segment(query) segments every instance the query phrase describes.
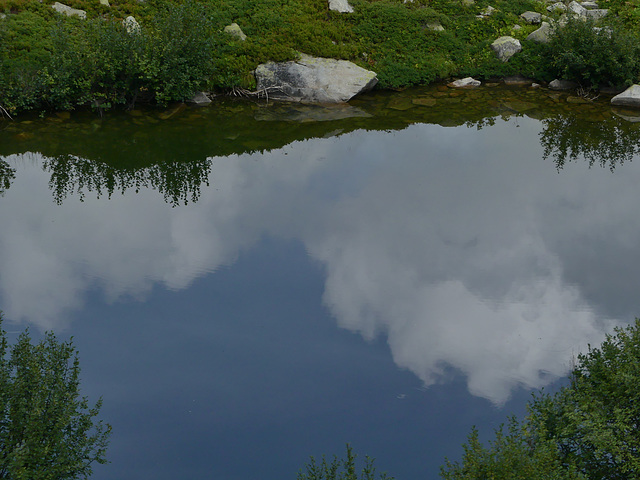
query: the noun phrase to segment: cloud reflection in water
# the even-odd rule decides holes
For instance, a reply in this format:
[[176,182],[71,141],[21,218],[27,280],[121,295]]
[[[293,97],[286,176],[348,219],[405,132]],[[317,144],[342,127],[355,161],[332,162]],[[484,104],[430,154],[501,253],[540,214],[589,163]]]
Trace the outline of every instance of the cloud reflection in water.
[[[18,170],[14,183],[0,202],[3,227],[0,233],[0,292],[3,308],[10,318],[32,322],[44,328],[62,327],[70,312],[81,307],[89,288],[99,288],[111,302],[123,297],[143,298],[157,283],[171,289],[186,289],[195,278],[232,262],[263,235],[303,241],[311,257],[323,264],[327,275],[323,300],[341,326],[368,337],[386,335],[396,364],[413,372],[427,385],[446,379],[452,368],[466,375],[470,392],[500,405],[517,386],[539,387],[566,373],[573,356],[588,343],[597,344],[613,324],[607,305],[592,299],[578,278],[567,281],[565,256],[580,260],[567,243],[577,238],[591,239],[606,227],[611,246],[617,244],[615,224],[632,224],[634,202],[609,210],[602,203],[613,192],[636,199],[637,172],[627,164],[624,175],[580,168],[558,175],[553,165],[542,161],[536,134],[540,127],[536,121],[519,119],[519,128],[504,122],[483,131],[418,124],[396,133],[357,132],[337,138],[301,141],[272,152],[212,159],[210,183],[197,203],[172,209],[152,189],[101,200],[88,195],[83,203],[70,200],[58,207],[47,188],[48,174],[24,158],[10,157],[4,159]],[[619,241],[639,243],[640,231],[635,227]],[[590,270],[588,281],[605,284],[612,279]],[[567,203],[575,206],[568,217],[558,214]]]

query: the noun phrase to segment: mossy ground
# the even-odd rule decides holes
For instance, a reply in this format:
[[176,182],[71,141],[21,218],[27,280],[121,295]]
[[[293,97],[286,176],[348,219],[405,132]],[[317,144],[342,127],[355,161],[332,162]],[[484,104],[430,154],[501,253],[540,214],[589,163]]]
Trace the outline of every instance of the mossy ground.
[[[186,99],[198,90],[225,91],[235,87],[250,88],[255,86],[252,71],[260,62],[292,60],[299,53],[349,60],[378,73],[379,88],[397,88],[428,83],[453,76],[472,76],[483,78],[519,73],[541,80],[549,80],[562,71],[549,60],[549,47],[526,41],[526,36],[537,27],[520,20],[519,15],[526,10],[545,12],[545,4],[535,0],[478,0],[469,6],[458,0],[351,0],[355,13],[343,14],[328,10],[327,0],[201,0],[197,1],[139,0],[110,0],[110,6],[101,5],[98,0],[66,0],[66,5],[87,11],[87,20],[62,16],[51,9],[54,0],[0,0],[0,11],[8,15],[0,21],[0,106],[10,113],[31,109],[70,109],[80,105],[93,105],[103,108],[145,101],[160,103]],[[640,16],[635,4],[640,1],[600,0],[600,7],[609,9],[626,29],[640,24]],[[510,35],[522,41],[523,51],[506,63],[499,61],[488,46],[501,35]],[[122,26],[121,20],[132,14],[142,26],[141,34],[129,35]],[[243,42],[223,32],[224,25],[237,22],[249,38]],[[491,15],[480,19],[476,16],[490,5],[497,10]],[[433,31],[428,25],[438,22],[445,31]]]

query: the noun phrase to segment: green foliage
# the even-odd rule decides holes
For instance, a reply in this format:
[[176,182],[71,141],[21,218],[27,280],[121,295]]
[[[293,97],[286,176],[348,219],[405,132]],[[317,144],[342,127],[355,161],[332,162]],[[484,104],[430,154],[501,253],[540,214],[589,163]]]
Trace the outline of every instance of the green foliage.
[[567,469],[563,467],[560,457],[553,442],[540,437],[536,431],[529,431],[531,425],[526,423],[521,425],[515,418],[510,418],[508,424],[507,431],[502,425],[495,433],[495,439],[491,441],[488,448],[481,444],[477,429],[473,428],[464,447],[464,456],[462,462],[451,462],[447,460],[445,466],[441,470],[441,477],[447,480],[470,480],[483,479],[506,480],[547,480],[551,478],[558,480],[579,480],[585,478],[574,469]]
[[335,455],[330,463],[323,455],[322,461],[318,463],[312,455],[310,462],[306,465],[305,470],[298,473],[297,480],[394,480],[384,472],[376,476],[376,469],[373,464],[374,460],[367,456],[365,463],[358,475],[356,464],[356,457],[353,453],[352,447],[347,443],[346,450],[346,457],[340,460]]
[[594,22],[589,20],[570,19],[564,27],[556,29],[549,44],[550,57],[549,63],[559,77],[569,80],[573,80],[584,86],[593,86],[597,87],[602,85],[621,86],[627,86],[637,81],[640,74],[640,38],[637,34],[624,30],[618,26],[607,26],[596,28]]
[[71,342],[59,342],[53,333],[48,333],[43,341],[34,345],[28,333],[22,333],[15,344],[9,347],[4,330],[0,329],[0,440],[0,478],[11,480],[67,480],[90,476],[93,462],[105,463],[105,452],[111,427],[93,419],[98,415],[101,405],[101,400],[93,407],[89,407],[87,398],[79,396],[79,377],[80,369],[77,353]]
[[571,376],[571,383],[554,395],[542,393],[534,396],[528,407],[529,413],[520,426],[514,418],[510,422],[507,435],[500,428],[488,449],[480,443],[475,429],[470,433],[462,463],[447,462],[440,474],[446,480],[479,479],[483,478],[504,479],[594,479],[622,480],[640,477],[640,370],[640,319],[635,324],[624,329],[618,328],[599,348],[589,349],[588,353],[579,356],[578,363]]
[[589,478],[606,478],[612,480],[620,480],[640,477],[640,471],[640,369],[640,320],[636,320],[635,324],[624,329],[619,328],[598,348],[590,348],[587,354],[580,355],[569,386],[554,396],[542,396],[536,399],[531,406],[532,416],[538,423],[545,424],[546,438],[553,438],[558,445],[564,462],[572,462]]

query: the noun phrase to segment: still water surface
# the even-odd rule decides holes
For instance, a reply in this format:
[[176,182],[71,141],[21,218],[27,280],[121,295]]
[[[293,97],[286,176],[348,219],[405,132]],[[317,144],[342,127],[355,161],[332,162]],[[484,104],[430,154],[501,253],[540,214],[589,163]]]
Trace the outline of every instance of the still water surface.
[[73,336],[81,355],[85,394],[104,398],[103,417],[114,426],[108,465],[95,467],[96,480],[232,479],[292,479],[310,455],[341,453],[346,441],[400,480],[435,479],[445,456],[458,459],[464,439],[473,423],[489,432],[511,412],[522,413],[530,390],[559,384],[577,353],[598,342],[615,325],[629,323],[638,314],[640,162],[634,161],[640,134],[632,112],[612,111],[605,101],[578,105],[565,94],[503,89],[461,92],[432,88],[393,94],[380,93],[338,108],[311,108],[223,101],[211,108],[113,114],[102,119],[84,114],[1,124],[0,137],[0,305],[9,321]]

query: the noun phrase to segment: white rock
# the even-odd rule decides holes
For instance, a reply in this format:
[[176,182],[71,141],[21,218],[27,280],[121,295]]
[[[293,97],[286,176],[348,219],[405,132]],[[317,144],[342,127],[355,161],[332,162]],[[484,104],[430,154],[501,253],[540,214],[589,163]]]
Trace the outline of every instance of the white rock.
[[497,56],[501,61],[506,62],[515,54],[521,51],[522,47],[518,39],[508,36],[503,36],[495,40],[491,45],[492,50],[496,53]]
[[52,6],[53,9],[59,13],[63,14],[67,16],[77,16],[82,19],[86,19],[86,13],[84,10],[76,9],[56,1]]
[[347,61],[315,57],[303,54],[295,61],[277,63],[271,62],[259,65],[255,71],[257,90],[264,90],[270,98],[295,101],[306,103],[337,103],[346,102],[356,95],[371,89],[377,82],[376,74]]
[[481,81],[471,78],[473,77],[467,77],[465,78],[456,80],[447,85],[451,86],[449,87],[459,88],[463,88],[476,87],[481,85]]
[[139,33],[141,29],[140,25],[139,24],[133,16],[128,16],[122,22],[127,32],[127,33],[132,34]]
[[547,7],[547,11],[551,12],[560,11],[565,11],[567,10],[567,6],[563,3],[561,2],[557,2]]
[[609,11],[608,9],[593,9],[591,10],[587,10],[586,12],[586,16],[595,20],[601,19],[607,15]]
[[234,23],[231,24],[224,27],[224,32],[225,32],[237,38],[242,41],[245,41],[247,37],[242,30],[238,24],[234,22]]
[[110,5],[109,0],[99,0],[100,4],[105,6],[110,7]]
[[349,4],[348,0],[329,0],[329,10],[336,11],[342,13],[351,13],[354,11],[352,6]]
[[576,15],[581,17],[585,17],[587,13],[587,9],[580,4],[574,0],[568,6],[568,11],[569,11]]
[[615,96],[611,100],[611,105],[633,107],[640,108],[640,85],[634,84],[628,88],[623,92]]
[[526,40],[533,41],[540,43],[548,43],[550,39],[550,36],[553,31],[553,29],[549,23],[543,21],[540,27],[526,37]]
[[540,24],[541,22],[542,16],[540,13],[531,11],[526,11],[520,15],[520,17],[530,24]]
[[579,3],[585,8],[590,10],[592,9],[596,9],[598,8],[598,4],[596,2],[590,1],[584,1]]
[[444,27],[438,22],[427,23],[427,28],[432,31],[435,31],[440,32],[445,31]]

